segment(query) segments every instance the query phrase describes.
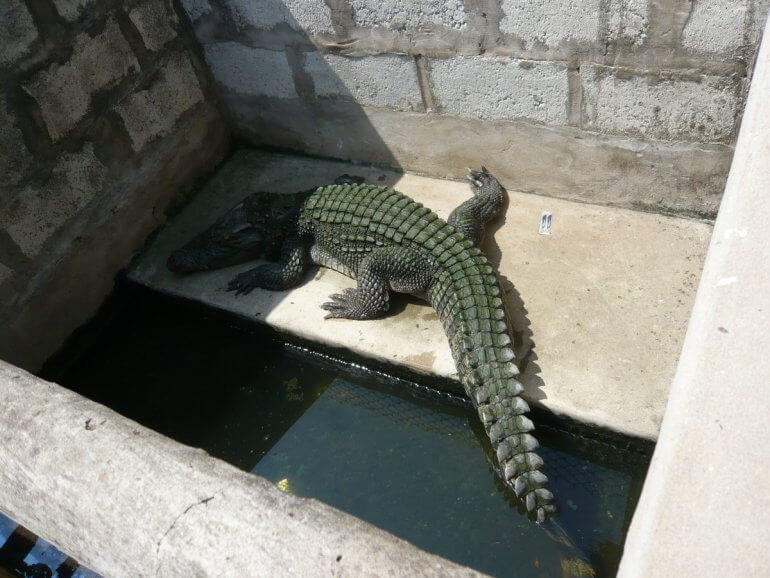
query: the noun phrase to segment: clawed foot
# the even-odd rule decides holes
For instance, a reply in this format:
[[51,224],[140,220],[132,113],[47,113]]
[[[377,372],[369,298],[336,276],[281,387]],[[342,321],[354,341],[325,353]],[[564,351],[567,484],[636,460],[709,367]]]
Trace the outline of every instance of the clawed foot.
[[347,288],[341,293],[329,295],[332,300],[321,305],[321,308],[329,312],[325,317],[325,319],[335,318],[358,319],[360,316],[356,314],[355,298],[356,294],[356,289],[352,288]]
[[235,291],[235,295],[247,294],[257,288],[265,289],[273,291],[283,291],[295,283],[286,284],[284,277],[284,269],[280,264],[272,263],[261,265],[238,275],[229,282],[227,291]]
[[246,295],[256,288],[261,287],[260,281],[263,276],[255,269],[254,269],[241,273],[232,279],[228,284],[227,291],[234,291],[236,296],[241,295]]

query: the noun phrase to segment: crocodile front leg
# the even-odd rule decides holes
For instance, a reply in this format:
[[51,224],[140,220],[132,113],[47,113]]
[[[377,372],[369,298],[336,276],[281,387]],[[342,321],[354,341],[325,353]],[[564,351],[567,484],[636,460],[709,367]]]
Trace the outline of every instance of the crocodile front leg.
[[307,245],[294,235],[285,241],[282,247],[280,260],[276,263],[263,264],[238,275],[229,282],[227,291],[235,291],[236,295],[247,294],[256,288],[280,291],[296,286],[300,281],[309,264]]
[[432,267],[426,258],[416,251],[403,247],[382,247],[374,250],[359,263],[356,273],[358,284],[357,288],[345,289],[342,293],[330,295],[332,301],[324,303],[321,307],[330,313],[325,318],[343,318],[361,320],[382,316],[389,308],[390,290],[418,295],[424,295],[432,279]]
[[483,236],[485,225],[501,211],[504,203],[504,197],[503,190],[499,182],[482,167],[481,171],[470,170],[468,176],[471,186],[473,197],[454,209],[448,218],[447,222],[478,246]]

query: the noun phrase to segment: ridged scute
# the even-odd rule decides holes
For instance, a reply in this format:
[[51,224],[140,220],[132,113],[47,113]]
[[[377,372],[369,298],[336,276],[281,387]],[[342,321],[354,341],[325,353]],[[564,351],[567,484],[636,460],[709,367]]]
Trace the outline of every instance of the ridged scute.
[[457,368],[467,394],[475,406],[495,451],[503,479],[525,502],[529,511],[541,522],[556,511],[552,495],[546,488],[547,478],[542,472],[543,462],[534,451],[539,445],[531,433],[535,427],[526,415],[530,407],[520,396],[524,387],[519,383],[499,284],[495,271],[478,247],[464,234],[440,219],[428,209],[404,195],[389,188],[370,185],[337,185],[316,190],[307,201],[300,217],[300,226],[314,233],[317,241],[320,237],[340,255],[345,255],[348,267],[353,270],[360,259],[378,247],[408,247],[421,255],[422,262],[432,269],[428,296],[446,331]]
[[[546,488],[548,478],[542,473],[543,461],[534,452],[539,445],[531,433],[535,429],[532,421],[523,415],[529,411],[529,406],[520,396],[524,389],[516,378],[519,372],[513,362],[514,356],[502,302],[499,284],[492,268],[481,254],[465,248],[458,242],[457,233],[450,233],[437,242],[431,253],[442,255],[439,279],[431,294],[431,300],[439,315],[449,336],[453,355],[463,384],[469,397],[473,402],[495,450],[504,480],[525,502],[529,511],[541,522],[556,512],[553,497]],[[451,247],[461,247],[455,255]]]

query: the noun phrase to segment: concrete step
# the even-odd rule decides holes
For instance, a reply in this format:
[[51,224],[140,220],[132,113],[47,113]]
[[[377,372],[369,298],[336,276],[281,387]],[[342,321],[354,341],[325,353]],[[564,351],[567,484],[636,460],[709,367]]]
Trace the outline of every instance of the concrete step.
[[[517,345],[526,399],[555,413],[625,434],[651,439],[657,437],[712,229],[709,223],[613,208],[583,204],[510,191],[507,213],[493,225],[482,248],[499,270]],[[433,308],[408,298],[396,303],[389,317],[369,321],[325,320],[321,304],[342,288],[354,286],[354,281],[329,269],[313,269],[312,277],[295,289],[283,292],[256,291],[240,298],[224,290],[229,280],[254,264],[185,276],[170,273],[164,265],[168,255],[249,194],[258,191],[293,192],[328,183],[342,173],[364,176],[369,182],[394,186],[446,218],[454,207],[471,195],[468,184],[389,171],[352,164],[241,148],[230,158],[187,207],[166,226],[132,266],[128,278],[159,291],[199,301],[272,326],[281,331],[370,358],[407,367],[421,373],[446,377],[456,376],[447,341]],[[542,212],[552,212],[551,235],[538,234]]]

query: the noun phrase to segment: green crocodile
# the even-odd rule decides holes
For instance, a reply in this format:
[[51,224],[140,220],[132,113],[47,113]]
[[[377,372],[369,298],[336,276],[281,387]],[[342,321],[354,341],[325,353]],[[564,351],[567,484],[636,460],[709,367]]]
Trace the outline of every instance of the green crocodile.
[[435,308],[447,334],[461,382],[478,413],[496,453],[501,477],[525,503],[528,511],[541,523],[557,511],[553,495],[548,489],[542,460],[534,451],[539,445],[530,432],[535,428],[526,416],[529,406],[520,396],[524,387],[519,383],[497,275],[478,247],[485,224],[499,212],[504,202],[504,192],[498,181],[484,169],[468,173],[474,196],[455,209],[446,222],[415,200],[389,187],[363,184],[345,176],[335,184],[293,195],[255,194],[242,201],[214,225],[169,258],[168,265],[172,271],[183,272],[213,268],[280,249],[279,259],[237,275],[227,288],[242,295],[256,288],[284,290],[299,284],[307,268],[313,264],[329,267],[358,280],[357,288],[346,289],[322,305],[328,318],[371,319],[388,312],[390,292],[408,293],[426,300]]

